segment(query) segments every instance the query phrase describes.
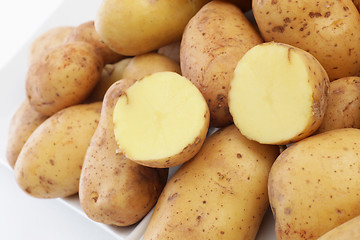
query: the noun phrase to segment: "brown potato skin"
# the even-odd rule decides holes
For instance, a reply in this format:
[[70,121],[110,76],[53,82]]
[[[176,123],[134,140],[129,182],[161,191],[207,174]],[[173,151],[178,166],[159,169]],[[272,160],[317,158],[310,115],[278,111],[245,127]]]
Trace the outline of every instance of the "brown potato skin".
[[227,0],[225,1],[230,2],[238,7],[244,12],[245,12],[251,9],[252,7],[252,0]]
[[15,164],[14,171],[15,178],[18,185],[22,190],[31,196],[42,199],[68,197],[78,192],[79,188],[79,182],[82,166],[87,148],[99,122],[100,114],[102,103],[98,102],[96,103],[75,105],[62,110],[53,115],[43,122],[31,135],[23,147]]
[[309,137],[292,145],[282,152],[273,165],[270,172],[268,186],[270,203],[275,220],[275,232],[278,240],[291,240],[316,239],[337,226],[360,214],[359,203],[360,181],[359,177],[360,153],[358,146],[360,145],[360,129],[344,128],[329,131]]
[[344,77],[353,76],[358,76],[360,73],[360,66],[359,62],[360,50],[360,13],[356,8],[352,0],[329,1],[325,0],[315,1],[311,0],[293,1],[283,0],[271,1],[253,0],[253,12],[261,33],[265,41],[272,41],[286,43],[307,51],[317,58],[327,72],[331,81]]
[[106,93],[103,104],[100,121],[97,129],[93,136],[89,147],[86,153],[80,180],[79,191],[80,205],[89,218],[98,222],[119,226],[128,226],[137,222],[143,218],[151,209],[157,200],[167,180],[168,169],[160,169],[144,167],[126,158],[122,153],[118,152],[118,147],[115,139],[113,123],[113,110],[118,98],[123,94],[127,88],[133,84],[136,80],[128,79],[122,79],[113,84]]
[[201,91],[209,106],[210,112],[210,126],[217,127],[222,127],[232,123],[232,118],[229,112],[228,105],[228,94],[230,81],[237,63],[246,52],[252,47],[263,42],[261,38],[242,12],[234,5],[230,3],[218,1],[212,1],[204,6],[189,22],[185,29],[182,40],[180,50],[180,62],[183,75],[192,81],[195,86]]
[[75,27],[71,26],[62,26],[58,27],[55,27],[43,33],[39,36],[31,43],[30,48],[28,54],[28,63],[29,67],[32,63],[39,61],[43,57],[41,56],[45,54],[51,50],[63,44],[68,35],[73,31]]
[[15,163],[22,148],[25,143],[34,130],[43,122],[48,118],[40,113],[34,110],[27,99],[25,99],[18,108],[14,114],[12,118],[10,123],[8,135],[8,139],[6,151],[6,157],[9,164],[13,169],[15,164]]
[[180,48],[181,42],[179,41],[177,41],[170,44],[164,46],[158,49],[157,53],[158,53],[167,57],[168,57],[174,61],[180,64]]
[[346,77],[331,82],[329,89],[328,104],[325,113],[324,118],[317,132],[319,133],[335,129],[344,128],[360,128],[360,77]]
[[354,5],[356,6],[359,12],[360,12],[360,0],[353,0]]
[[47,116],[50,116],[62,109],[74,105],[78,104],[85,100],[99,80],[103,66],[103,60],[96,53],[93,46],[84,42],[75,42],[62,45],[54,49],[40,61],[33,64],[29,67],[26,78],[26,93],[31,105],[33,106],[35,110]]
[[279,147],[260,144],[243,137],[234,125],[230,125],[216,132],[205,140],[204,144],[199,153],[191,160],[182,165],[166,185],[156,205],[152,216],[143,238],[145,240],[168,239],[255,239],[259,227],[265,212],[268,208],[267,177],[273,162],[279,154]]
[[83,41],[88,43],[94,46],[95,48],[96,53],[102,56],[105,65],[106,64],[111,64],[119,61],[125,57],[113,51],[103,42],[98,34],[95,29],[94,22],[95,21],[89,21],[84,23],[83,23],[73,29],[69,34],[63,42],[68,43],[78,41]]

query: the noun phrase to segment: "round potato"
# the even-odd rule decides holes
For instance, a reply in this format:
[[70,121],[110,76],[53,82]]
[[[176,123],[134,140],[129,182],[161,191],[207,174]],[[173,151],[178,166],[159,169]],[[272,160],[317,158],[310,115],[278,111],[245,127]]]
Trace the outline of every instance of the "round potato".
[[115,63],[119,61],[125,57],[119,54],[118,54],[113,51],[101,40],[99,35],[98,34],[95,29],[94,22],[95,21],[88,21],[74,28],[65,39],[65,43],[73,42],[78,41],[83,41],[88,43],[94,46],[95,48],[96,53],[102,56],[105,65],[106,64],[110,64]]
[[146,76],[156,72],[160,72],[167,71],[175,72],[181,75],[180,65],[169,58],[163,55],[157,53],[148,53],[136,56],[131,59],[129,63],[124,70],[123,74],[123,78],[129,78],[139,80]]
[[103,68],[103,62],[102,57],[98,56],[93,46],[84,42],[74,42],[61,45],[46,55],[40,61],[33,64],[29,67],[26,78],[26,93],[31,105],[39,112],[44,115],[50,116],[64,108],[81,103],[89,95],[99,79]]
[[166,0],[151,1],[135,0],[103,0],[98,10],[95,22],[95,27],[101,38],[112,50],[120,54],[132,56],[142,54],[149,52],[176,41],[180,40],[185,26],[190,19],[208,0],[196,0],[192,1],[182,0],[174,0],[170,1]]
[[311,0],[293,1],[284,0],[270,1],[263,1],[257,0],[253,2],[253,12],[261,33],[265,40],[286,43],[302,49],[310,53],[322,64],[329,76],[330,81],[349,76],[358,76],[360,73],[360,14],[356,8],[352,0],[343,0],[339,1],[331,0],[323,0],[315,1]]
[[40,60],[44,54],[48,53],[51,49],[55,48],[63,44],[68,35],[69,34],[74,30],[74,26],[59,26],[61,27],[56,27],[49,30],[45,32],[36,38],[32,43],[29,50],[28,55],[28,64],[30,65],[35,62],[40,61]]
[[31,196],[38,198],[51,198],[66,197],[77,193],[79,189],[79,181],[85,154],[91,139],[98,125],[102,103],[97,101],[97,103],[77,105],[69,107],[58,112],[47,119],[32,133],[23,147],[15,164],[14,170],[15,178],[20,188]]

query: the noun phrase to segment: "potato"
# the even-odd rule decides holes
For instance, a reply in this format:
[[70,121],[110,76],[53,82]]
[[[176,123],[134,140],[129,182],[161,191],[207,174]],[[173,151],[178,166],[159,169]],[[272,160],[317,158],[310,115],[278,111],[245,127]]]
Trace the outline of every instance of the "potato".
[[40,61],[33,64],[29,67],[26,78],[26,91],[28,99],[35,110],[46,116],[50,116],[60,110],[70,106],[78,104],[85,100],[99,80],[103,66],[103,59],[97,55],[93,46],[84,42],[74,42],[62,45],[54,49]]
[[144,236],[143,240],[159,239],[255,239],[258,230],[263,217],[268,208],[267,179],[272,164],[279,153],[279,147],[259,144],[242,136],[233,124],[218,131],[205,140],[204,144],[199,153],[191,160],[181,166],[165,187],[158,201]]
[[78,192],[80,175],[86,151],[99,120],[101,107],[101,102],[96,103],[80,105],[69,107],[58,112],[47,119],[32,133],[23,147],[15,164],[14,170],[15,178],[20,188],[30,195],[37,198],[51,198],[66,197]]
[[144,167],[128,159],[122,154],[117,152],[117,145],[115,140],[113,122],[113,110],[117,100],[123,94],[125,90],[135,82],[135,80],[125,79],[117,81],[108,91],[104,99],[99,125],[93,136],[89,147],[86,153],[80,180],[79,191],[80,204],[85,213],[93,220],[102,223],[120,226],[128,226],[137,222],[143,218],[151,209],[157,200],[167,180],[167,175],[168,169],[160,169]]
[[47,117],[39,113],[33,109],[27,99],[25,99],[18,108],[15,113],[12,117],[9,127],[8,139],[7,140],[6,157],[9,164],[13,169],[15,164],[15,163],[20,152],[23,146],[31,134],[41,123],[47,119]]
[[360,0],[353,0],[353,2],[359,11],[360,11]]
[[73,31],[74,27],[72,26],[58,26],[60,27],[55,27],[43,33],[39,36],[31,43],[28,54],[28,65],[31,65],[32,63],[40,61],[40,60],[44,54],[47,54],[50,50],[55,48],[63,44],[66,38],[71,31]]
[[251,10],[252,6],[252,0],[227,0],[225,1],[231,2],[231,3],[236,5],[238,7],[244,12],[245,12],[249,10]]
[[162,47],[158,49],[157,53],[158,53],[167,57],[178,63],[180,63],[180,49],[181,41],[176,41],[178,42],[171,43]]
[[292,145],[282,152],[273,165],[269,177],[269,199],[276,222],[275,228],[277,239],[289,239],[293,240],[302,239],[316,239],[330,230],[356,216],[360,215],[360,180],[359,176],[360,162],[360,129],[345,128],[333,130],[309,137]]
[[283,145],[300,140],[314,133],[320,125],[322,121],[326,110],[328,98],[329,79],[324,69],[312,55],[305,51],[295,47],[285,44],[270,42],[258,45],[249,50],[238,63],[231,81],[229,95],[229,108],[235,124],[244,135],[250,139],[266,144],[276,144]]
[[98,55],[102,56],[105,65],[106,64],[110,64],[115,63],[119,61],[125,57],[119,54],[118,54],[113,51],[101,40],[99,35],[98,34],[95,29],[94,22],[95,21],[90,21],[83,23],[73,29],[72,33],[71,31],[65,40],[66,44],[67,43],[78,41],[83,41],[88,43],[94,46],[95,50]]
[[328,105],[325,114],[324,118],[317,132],[319,133],[335,129],[342,128],[360,128],[360,77],[346,77],[330,82],[329,94]]
[[320,240],[343,240],[360,239],[360,215],[352,219],[331,230],[319,238],[317,239]]
[[131,60],[124,70],[123,74],[123,78],[129,78],[139,80],[146,76],[156,72],[168,71],[175,72],[181,75],[180,65],[169,58],[160,54],[156,53],[145,53],[147,54],[138,55],[132,58]]
[[174,0],[170,1],[166,0],[151,1],[135,0],[103,0],[98,10],[95,20],[95,27],[102,40],[114,51],[122,55],[132,56],[142,54],[149,52],[176,41],[180,41],[185,26],[190,19],[208,0],[196,0],[192,1],[180,0]]
[[179,165],[191,159],[200,149],[206,136],[209,124],[209,109],[203,97],[199,91],[189,80],[174,72],[158,72],[145,77],[128,88],[123,95],[121,95],[115,106],[113,115],[115,138],[119,147],[121,152],[128,158],[142,165],[151,167],[166,168]]
[[324,0],[316,1],[311,0],[293,1],[284,0],[274,1],[261,1],[257,0],[253,2],[253,12],[262,35],[266,41],[273,41],[286,43],[307,51],[313,55],[323,66],[327,72],[331,81],[344,77],[351,76],[356,76],[360,74],[360,14],[351,0],[333,1]]
[[125,58],[116,63],[112,64],[106,64],[104,67],[99,80],[90,95],[87,99],[88,103],[89,102],[103,101],[104,96],[109,87],[116,82],[121,79],[123,79],[123,74],[124,70],[131,60],[131,58]]
[[191,20],[185,29],[181,44],[180,52],[181,68],[183,75],[192,81],[199,89],[208,103],[210,111],[210,126],[217,127],[222,127],[232,123],[232,118],[229,112],[228,103],[228,94],[230,81],[237,63],[246,52],[255,45],[262,43],[262,40],[245,16],[235,5],[226,2],[218,1],[211,1],[202,8]]

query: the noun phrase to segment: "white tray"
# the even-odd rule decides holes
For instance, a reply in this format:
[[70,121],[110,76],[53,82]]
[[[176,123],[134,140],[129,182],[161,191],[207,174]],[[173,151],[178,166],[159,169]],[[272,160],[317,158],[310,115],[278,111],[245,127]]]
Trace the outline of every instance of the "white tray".
[[[12,116],[22,101],[25,97],[25,77],[27,70],[27,55],[30,44],[36,37],[47,30],[57,26],[76,26],[84,22],[94,19],[96,12],[101,0],[93,0],[89,1],[83,0],[79,0],[75,1],[65,0],[49,19],[45,22],[33,36],[19,51],[0,72],[0,105],[2,112],[0,116],[0,127],[1,131],[0,138],[0,164],[7,170],[0,169],[11,173],[3,175],[4,179],[12,176],[12,170],[7,163],[5,157],[5,150],[7,142],[7,135],[9,123]],[[151,217],[151,212],[139,223],[129,227],[116,227],[94,222],[87,217],[82,210],[77,195],[69,198],[54,200],[67,207],[77,215],[88,220],[90,225],[104,232],[104,237],[108,239],[111,235],[113,239],[136,240],[141,238]],[[266,214],[264,220],[257,237],[257,240],[275,240],[274,227],[274,222],[270,209]],[[32,230],[34,231],[41,231],[41,225],[40,227]],[[1,225],[0,228],[0,239],[3,239],[1,233]],[[172,168],[171,174],[177,169]],[[23,197],[28,197],[24,192]],[[29,237],[38,235],[31,235],[30,233]],[[13,183],[10,187],[14,187]],[[43,202],[45,200],[38,200]],[[63,231],[67,231],[65,228]],[[11,239],[17,239],[16,237]]]

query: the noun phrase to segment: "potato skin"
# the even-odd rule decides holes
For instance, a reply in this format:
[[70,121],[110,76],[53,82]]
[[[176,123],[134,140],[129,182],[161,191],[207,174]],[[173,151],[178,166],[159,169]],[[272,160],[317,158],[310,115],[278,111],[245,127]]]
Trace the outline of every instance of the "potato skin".
[[15,178],[20,188],[30,195],[37,198],[51,198],[66,197],[78,192],[80,175],[85,154],[100,117],[101,102],[90,104],[86,104],[73,106],[62,110],[53,115],[43,122],[31,135],[23,147],[15,164],[14,170]]
[[167,183],[157,203],[149,224],[143,238],[144,240],[157,239],[254,239],[265,212],[268,207],[267,186],[267,177],[273,162],[280,152],[278,146],[264,145],[249,140],[242,136],[233,124],[220,130],[207,138],[201,150],[193,159],[181,166],[171,179]]
[[26,98],[18,108],[12,118],[10,123],[8,135],[8,139],[6,151],[6,157],[9,164],[13,169],[15,164],[15,163],[20,152],[23,146],[29,137],[32,133],[41,123],[45,121],[48,117],[43,115],[32,108],[28,100]]
[[80,180],[79,191],[80,204],[85,213],[93,220],[99,222],[119,226],[128,226],[137,222],[143,218],[151,209],[157,200],[160,193],[165,185],[167,178],[168,169],[160,169],[150,168],[139,165],[128,159],[122,154],[117,152],[118,147],[115,139],[112,118],[114,107],[119,96],[123,94],[125,90],[135,82],[135,80],[127,79],[123,79],[113,84],[107,92],[105,96],[99,124],[93,136],[89,147],[86,153]]
[[33,64],[29,67],[26,78],[26,93],[31,105],[39,112],[46,116],[50,116],[62,109],[74,105],[78,104],[85,100],[99,80],[103,66],[103,60],[96,53],[93,46],[84,42],[75,42],[64,44],[54,49],[39,62]]
[[351,76],[357,76],[360,72],[360,66],[359,62],[360,52],[360,15],[354,4],[351,0],[330,1],[326,0],[315,1],[311,0],[295,1],[282,0],[270,1],[255,0],[253,3],[253,12],[261,33],[265,41],[273,41],[286,43],[305,50],[314,55],[323,66],[327,72],[331,81],[344,77]]
[[129,78],[139,80],[146,76],[156,72],[160,72],[167,71],[175,72],[181,75],[180,65],[168,57],[157,53],[153,52],[149,53],[138,55],[132,58],[129,63],[124,70],[123,74],[123,78]]
[[331,82],[329,89],[329,96],[327,108],[325,113],[324,118],[317,132],[319,133],[335,129],[344,128],[360,128],[360,77],[346,77]]
[[149,52],[176,41],[180,40],[185,26],[190,19],[205,3],[209,2],[209,0],[196,0],[192,1],[182,0],[174,0],[170,1],[166,0],[149,1],[139,0],[103,0],[98,10],[95,20],[95,27],[101,38],[112,50],[122,55],[131,56],[142,54]]
[[218,1],[212,1],[204,6],[189,22],[185,29],[182,40],[180,50],[180,62],[183,75],[192,81],[202,93],[209,106],[210,112],[210,126],[217,127],[222,127],[232,123],[232,118],[229,112],[228,105],[228,94],[230,81],[237,63],[246,52],[252,47],[263,42],[261,38],[242,12],[234,5],[230,3]]
[[360,152],[358,147],[360,143],[360,129],[345,128],[333,130],[309,137],[292,145],[283,151],[272,166],[269,177],[269,200],[276,221],[275,228],[277,239],[316,239],[330,230],[356,216],[360,214],[359,203],[360,181],[359,177],[360,157]]
[[320,240],[343,240],[360,239],[360,215],[352,219],[331,230],[319,238],[317,239]]
[[39,36],[31,43],[30,48],[28,54],[28,64],[29,66],[33,63],[41,60],[43,55],[49,52],[50,50],[55,48],[63,44],[69,33],[73,31],[75,27],[71,26],[59,26],[61,27],[56,27],[49,30],[43,33]]
[[94,46],[95,50],[98,55],[102,56],[105,65],[106,64],[110,64],[115,63],[119,61],[125,57],[119,54],[118,54],[113,51],[101,40],[99,35],[98,34],[95,29],[94,22],[95,21],[90,21],[83,23],[73,29],[69,34],[63,42],[68,43],[78,41],[83,41],[88,43]]

